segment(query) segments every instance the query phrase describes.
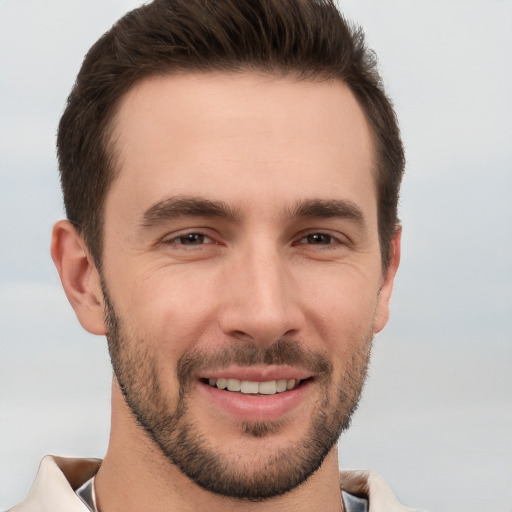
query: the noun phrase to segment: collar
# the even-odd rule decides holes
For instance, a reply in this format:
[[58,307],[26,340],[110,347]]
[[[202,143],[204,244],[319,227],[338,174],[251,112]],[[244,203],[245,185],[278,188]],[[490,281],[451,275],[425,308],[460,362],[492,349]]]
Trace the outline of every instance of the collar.
[[[15,512],[91,512],[85,504],[77,495],[73,489],[78,489],[95,475],[101,463],[100,459],[76,459],[47,456],[42,461],[35,481],[25,501],[11,510]],[[353,498],[364,496],[368,498],[368,512],[420,512],[415,510],[401,506],[394,495],[381,476],[371,471],[340,471],[340,478],[342,493],[346,506],[349,511],[349,495]],[[359,512],[364,510],[355,508],[351,512]]]
[[[85,504],[91,512],[98,512],[94,483],[95,479],[95,475],[88,480],[79,488],[75,492]],[[355,496],[347,492],[342,490],[342,495],[343,507],[345,512],[368,512],[368,501],[366,498]]]

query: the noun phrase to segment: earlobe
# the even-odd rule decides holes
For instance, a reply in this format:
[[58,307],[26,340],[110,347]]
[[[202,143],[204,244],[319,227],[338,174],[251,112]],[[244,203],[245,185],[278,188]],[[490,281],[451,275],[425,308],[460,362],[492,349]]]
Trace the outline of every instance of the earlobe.
[[81,325],[92,334],[102,335],[106,333],[106,329],[104,321],[103,296],[101,288],[100,277],[92,258],[82,238],[71,223],[65,219],[56,223],[53,228],[51,246],[51,255],[60,277],[62,285],[69,301],[73,308]]
[[400,225],[396,229],[395,234],[391,242],[389,263],[384,273],[381,288],[379,289],[377,307],[374,324],[374,334],[378,333],[384,328],[388,321],[389,317],[389,306],[393,289],[394,281],[400,263],[401,249],[401,239],[402,229]]

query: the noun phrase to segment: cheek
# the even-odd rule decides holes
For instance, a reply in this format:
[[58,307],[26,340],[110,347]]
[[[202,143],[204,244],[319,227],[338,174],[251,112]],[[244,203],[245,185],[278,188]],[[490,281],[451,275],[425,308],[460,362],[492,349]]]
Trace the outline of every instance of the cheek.
[[305,307],[308,329],[312,336],[317,338],[321,344],[321,349],[329,353],[333,363],[338,368],[346,366],[347,362],[353,360],[359,353],[368,351],[368,344],[372,337],[377,300],[377,286],[357,272],[332,272],[327,286],[321,288],[311,286],[304,295],[308,297]]
[[209,328],[213,312],[211,294],[209,288],[210,284],[199,276],[182,268],[177,271],[157,272],[149,272],[139,278],[134,279],[125,294],[126,300],[124,310],[128,324],[134,329],[140,339],[144,339],[163,352],[171,352],[179,355],[184,351],[193,347],[204,334],[205,330]]
[[[359,332],[371,323],[375,314],[377,304],[378,290],[377,277],[361,271],[357,268],[345,266],[331,268],[322,281],[316,276],[303,280],[305,284],[301,293],[302,297],[306,298],[305,306],[323,319],[319,324],[324,325],[326,329],[344,332]],[[323,282],[323,286],[318,285]]]

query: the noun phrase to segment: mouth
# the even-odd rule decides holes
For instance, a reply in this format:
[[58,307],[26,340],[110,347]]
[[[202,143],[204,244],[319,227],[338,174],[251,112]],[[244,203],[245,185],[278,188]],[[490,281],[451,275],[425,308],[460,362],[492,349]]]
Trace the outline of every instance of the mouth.
[[231,418],[235,418],[241,421],[270,421],[283,418],[301,407],[310,407],[304,404],[311,403],[311,399],[306,398],[318,387],[310,385],[316,380],[316,376],[305,370],[282,367],[269,367],[249,368],[234,367],[221,370],[216,370],[199,376],[199,388],[206,398],[204,406],[212,410],[213,415],[218,417],[218,413],[221,409]]
[[221,390],[248,395],[273,395],[296,389],[311,379],[310,378],[300,379],[282,379],[262,381],[241,380],[233,378],[206,378],[201,380],[211,387]]

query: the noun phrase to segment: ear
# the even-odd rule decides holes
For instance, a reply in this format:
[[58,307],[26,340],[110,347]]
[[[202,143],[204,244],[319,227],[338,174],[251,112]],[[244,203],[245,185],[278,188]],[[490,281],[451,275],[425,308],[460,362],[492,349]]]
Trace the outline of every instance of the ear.
[[51,255],[60,277],[62,285],[69,301],[81,325],[92,334],[103,335],[107,332],[104,320],[104,308],[100,277],[92,258],[82,238],[71,223],[65,219],[56,223],[53,228],[51,244]]
[[401,247],[401,239],[402,229],[399,225],[391,242],[389,263],[387,267],[384,271],[381,287],[379,291],[376,313],[374,324],[374,334],[378,333],[384,328],[388,321],[389,317],[389,306],[393,288],[394,280],[400,263]]

